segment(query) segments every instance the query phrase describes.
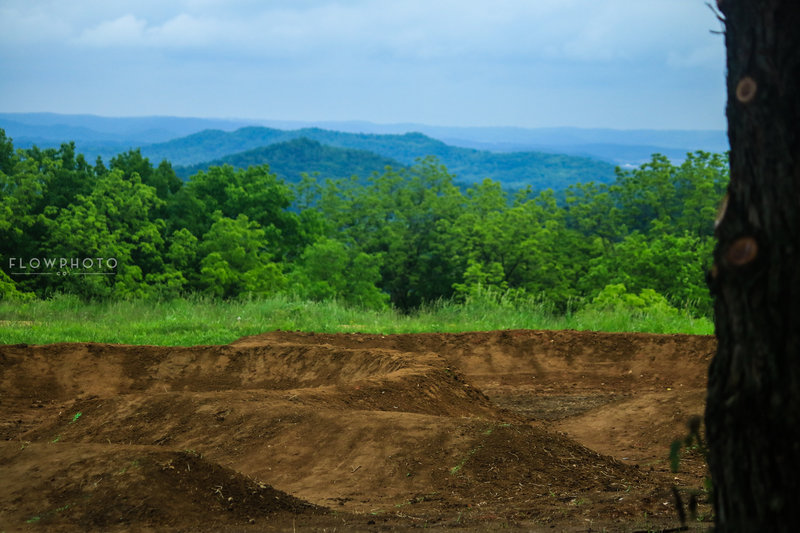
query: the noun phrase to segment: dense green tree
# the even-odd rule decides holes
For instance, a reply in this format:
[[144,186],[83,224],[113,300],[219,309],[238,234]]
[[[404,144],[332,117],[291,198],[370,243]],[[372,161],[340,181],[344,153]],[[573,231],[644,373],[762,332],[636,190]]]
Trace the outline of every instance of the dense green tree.
[[638,232],[630,234],[610,248],[604,248],[603,253],[588,261],[589,269],[578,283],[579,289],[591,299],[608,284],[624,284],[630,291],[638,292],[645,289],[652,289],[667,297],[672,305],[680,308],[689,307],[700,313],[709,313],[711,303],[704,281],[713,244],[711,239],[693,236],[688,234],[678,235],[654,231],[646,235]]
[[452,293],[452,284],[458,279],[451,265],[451,257],[443,234],[436,229],[444,221],[457,217],[461,202],[461,196],[450,174],[431,158],[420,162],[409,169],[387,170],[384,174],[373,176],[364,188],[353,181],[330,182],[331,188],[320,195],[320,209],[330,221],[331,236],[338,235],[356,244],[355,249],[373,255],[379,254],[383,257],[381,289],[391,295],[392,303],[403,309],[410,309],[424,302],[448,296]]
[[474,259],[469,259],[465,270],[463,274],[463,283],[453,283],[454,295],[461,300],[465,300],[470,297],[474,297],[480,294],[484,291],[490,291],[496,294],[504,294],[508,292],[509,288],[508,283],[505,278],[505,273],[501,264],[496,262],[485,264]]
[[87,163],[82,155],[75,156],[75,143],[62,143],[59,150],[52,149],[40,150],[35,147],[25,151],[25,157],[36,162],[46,184],[43,200],[44,205],[60,208],[67,207],[80,195],[85,195],[91,192],[94,180],[94,169]]
[[708,236],[712,234],[714,213],[727,185],[728,175],[725,156],[701,152],[687,155],[687,159],[679,166],[674,165],[664,156],[655,153],[651,161],[632,171],[618,171],[617,181],[608,189],[615,198],[614,206],[618,208],[613,214],[621,230],[620,237],[635,231],[646,234],[654,221],[660,221],[662,227],[673,233],[680,234],[686,231],[699,236]]
[[135,173],[130,179],[126,179],[121,170],[114,170],[97,179],[92,192],[85,196],[79,195],[73,204],[60,209],[50,222],[47,256],[74,259],[90,258],[116,262],[115,268],[107,269],[97,265],[96,271],[112,272],[111,275],[89,275],[82,269],[68,269],[70,274],[62,279],[58,289],[78,294],[85,298],[120,297],[143,297],[152,293],[152,288],[145,283],[146,273],[164,271],[159,249],[163,244],[162,234],[163,222],[150,220],[149,212],[161,203],[152,187],[142,184]]
[[158,197],[165,200],[180,189],[183,184],[182,180],[178,178],[169,162],[164,159],[155,169],[148,158],[142,156],[140,148],[119,154],[110,160],[110,169],[121,170],[126,178],[130,178],[137,173],[141,182],[154,188]]
[[165,256],[170,265],[178,271],[185,272],[191,275],[196,269],[198,258],[198,239],[185,227],[174,232],[170,235],[168,247]]
[[298,253],[308,242],[303,242],[298,214],[289,210],[293,199],[293,194],[290,188],[273,174],[266,165],[239,170],[227,165],[222,167],[213,167],[192,177],[188,184],[175,194],[170,204],[171,219],[170,232],[184,227],[197,236],[205,235],[215,221],[214,213],[219,211],[223,217],[234,218],[241,214],[259,225],[264,232],[272,254],[281,260]]
[[4,129],[0,128],[0,173],[8,176],[12,174],[16,161],[16,156],[12,139],[8,138]]
[[430,157],[408,168],[388,169],[365,180],[357,177],[332,181],[306,175],[291,189],[265,165],[241,171],[228,166],[210,168],[181,183],[166,160],[156,168],[136,149],[114,156],[107,169],[99,159],[93,168],[67,142],[57,150],[14,150],[10,140],[0,136],[0,257],[112,255],[120,261],[115,276],[59,279],[48,277],[12,278],[15,287],[44,295],[56,290],[74,292],[87,298],[151,295],[172,296],[199,291],[226,298],[248,293],[264,294],[288,288],[310,299],[334,298],[379,308],[387,300],[405,311],[439,299],[470,297],[485,290],[541,299],[561,311],[592,301],[608,286],[623,284],[635,295],[651,289],[666,296],[673,306],[689,304],[700,313],[710,309],[702,287],[702,272],[710,249],[711,215],[727,182],[726,157],[697,151],[678,166],[658,155],[635,171],[617,171],[617,181],[610,185],[590,183],[576,185],[558,195],[525,188],[511,194],[496,181],[486,180],[466,189],[457,187],[450,172]]
[[110,159],[109,166],[111,170],[120,170],[126,179],[131,179],[134,174],[138,175],[141,182],[152,186],[153,167],[148,158],[142,156],[140,148],[121,153]]
[[[17,285],[4,271],[0,270],[0,300],[10,299],[11,300],[30,300],[36,297],[33,293],[25,292],[20,291]],[[1,255],[0,260],[4,259]]]
[[691,235],[711,238],[713,234],[713,223],[717,209],[725,193],[729,181],[728,162],[727,155],[697,152],[687,154],[687,158],[678,168],[675,186],[677,192],[679,207],[668,230],[676,234],[687,232]]
[[668,222],[682,209],[675,184],[677,170],[665,156],[656,153],[651,161],[634,170],[624,172],[617,168],[617,179],[612,188],[617,194],[622,214],[621,221],[622,226],[628,231],[646,232],[654,220]]
[[45,206],[43,200],[46,183],[34,162],[13,156],[3,163],[8,172],[0,171],[0,254],[7,255],[26,256],[36,251],[35,237],[45,234],[46,229],[40,224]]
[[[12,154],[10,141],[5,141],[3,150],[6,154],[3,165],[8,172],[0,172],[0,254],[25,258],[41,256],[44,252],[52,217],[62,208],[69,206],[79,196],[89,194],[95,185],[94,169],[88,165],[82,155],[75,155],[74,143],[63,143],[60,149],[41,150],[35,147],[27,150],[19,150]],[[40,283],[34,280],[24,283],[32,287]]]
[[[142,156],[140,149],[135,149],[117,155],[110,160],[110,169],[122,171],[126,179],[130,179],[136,174],[142,183],[155,189],[157,197],[165,201],[152,211],[151,215],[153,219],[159,218],[167,221],[171,216],[170,202],[173,196],[181,189],[183,182],[176,174],[169,162],[164,159],[155,169],[148,158]],[[101,160],[94,169],[99,176],[104,170]]]
[[376,285],[380,280],[381,257],[367,254],[363,252],[351,252],[343,242],[324,238],[306,248],[291,275],[291,283],[294,291],[302,297],[317,300],[335,299],[357,305],[373,308],[386,307],[390,296],[382,292]]
[[461,256],[467,260],[461,264],[464,281],[452,285],[461,294],[475,291],[476,285],[493,287],[498,290],[522,291],[550,301],[560,309],[565,309],[569,301],[579,296],[575,289],[575,282],[585,267],[584,257],[588,250],[580,235],[566,227],[564,210],[558,205],[552,191],[535,194],[531,191],[522,191],[510,205],[509,198],[494,182],[485,182],[478,187],[467,191],[467,203],[460,216],[448,229],[448,241],[459,243]]
[[590,312],[594,311],[607,312],[624,312],[655,313],[661,315],[676,315],[680,312],[668,302],[665,297],[652,289],[643,289],[637,293],[629,291],[623,283],[606,285],[591,301],[583,310]]
[[246,215],[240,214],[234,219],[223,217],[218,210],[214,215],[215,221],[198,246],[198,252],[201,256],[199,284],[203,291],[216,297],[229,298],[247,294],[256,295],[267,295],[277,293],[286,286],[286,279],[279,265],[272,261],[267,249],[266,232],[254,221],[250,221]]
[[588,238],[599,238],[605,244],[617,241],[626,231],[622,221],[622,211],[616,193],[618,189],[612,191],[608,185],[589,182],[588,183],[571,185],[565,192],[565,224]]
[[148,273],[146,277],[147,283],[152,286],[155,294],[165,298],[176,297],[182,294],[195,291],[199,286],[199,276],[198,239],[186,229],[176,231],[165,239],[162,256],[164,262],[163,269]]

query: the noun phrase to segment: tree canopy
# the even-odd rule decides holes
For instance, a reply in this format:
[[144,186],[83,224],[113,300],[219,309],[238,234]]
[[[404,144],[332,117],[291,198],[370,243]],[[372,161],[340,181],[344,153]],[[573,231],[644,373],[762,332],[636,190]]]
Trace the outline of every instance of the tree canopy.
[[[0,129],[0,254],[4,276],[0,283],[5,297],[27,293],[42,297],[58,292],[70,292],[87,299],[118,297],[164,297],[203,292],[223,299],[287,291],[311,299],[335,299],[372,307],[392,305],[404,311],[443,299],[463,298],[482,290],[533,296],[562,312],[592,303],[610,287],[624,287],[625,295],[653,291],[672,307],[687,308],[698,315],[711,313],[704,277],[713,245],[713,215],[728,182],[726,155],[695,152],[678,165],[659,155],[635,170],[618,170],[612,184],[585,182],[560,191],[524,189],[511,191],[489,178],[468,188],[456,186],[454,175],[434,157],[423,159],[408,167],[388,168],[367,176],[321,180],[307,175],[297,183],[285,183],[266,164],[237,169],[226,164],[201,170],[183,182],[166,160],[155,166],[137,150],[116,155],[106,167],[100,159],[91,165],[67,142],[58,149],[16,149]],[[29,261],[49,258],[115,258],[116,266],[110,273],[91,275],[82,268],[49,271],[42,264],[35,273]]]

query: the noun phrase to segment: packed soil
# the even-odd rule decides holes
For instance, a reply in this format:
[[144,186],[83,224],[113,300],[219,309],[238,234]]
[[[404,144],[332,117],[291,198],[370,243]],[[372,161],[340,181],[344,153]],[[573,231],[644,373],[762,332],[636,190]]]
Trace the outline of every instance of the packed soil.
[[687,419],[704,411],[706,372],[715,349],[714,337],[524,330],[452,334],[379,335],[272,332],[242,339],[225,346],[158,347],[85,343],[0,346],[0,531],[385,531],[424,528],[471,531],[519,528],[528,531],[679,531],[682,527],[675,492],[686,506],[696,499],[696,513],[685,512],[685,528],[706,530],[711,510],[703,488],[706,466],[699,450],[685,450],[678,473],[670,472],[669,444],[687,435]]

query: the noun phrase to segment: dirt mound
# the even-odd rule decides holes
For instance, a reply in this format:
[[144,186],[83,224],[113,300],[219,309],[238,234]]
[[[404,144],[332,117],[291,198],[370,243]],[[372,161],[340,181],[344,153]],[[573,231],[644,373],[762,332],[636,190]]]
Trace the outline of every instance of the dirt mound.
[[[117,397],[122,394],[200,393],[238,391],[271,391],[275,397],[300,398],[308,402],[338,402],[344,406],[349,403],[380,410],[398,409],[398,401],[409,412],[428,412],[455,416],[494,411],[495,407],[477,390],[469,385],[460,373],[435,354],[405,353],[394,350],[347,348],[323,344],[304,344],[280,342],[242,348],[235,345],[225,346],[164,347],[97,344],[57,344],[37,346],[16,345],[3,347],[0,351],[3,372],[0,378],[0,395],[35,403]],[[407,390],[415,390],[415,395],[406,395]]]
[[86,531],[127,530],[131,528],[180,529],[215,529],[223,526],[261,524],[271,516],[283,514],[318,513],[322,510],[238,473],[207,461],[195,452],[176,452],[151,448],[72,444],[65,446],[52,443],[0,444],[0,463],[7,486],[0,528],[16,531],[21,524],[40,529],[58,529],[68,523]]
[[547,426],[567,433],[591,448],[621,458],[651,461],[665,458],[664,445],[685,433],[685,422],[691,415],[703,413],[708,365],[716,349],[714,336],[668,335],[558,331],[509,330],[455,334],[381,335],[343,334],[339,335],[278,331],[241,339],[233,344],[240,346],[256,346],[266,342],[319,343],[332,346],[357,346],[380,350],[398,350],[408,353],[437,353],[458,370],[497,405],[530,422],[547,422]]
[[500,526],[630,529],[675,525],[675,512],[670,503],[671,485],[700,486],[704,465],[695,459],[689,472],[676,477],[667,471],[666,452],[672,439],[681,435],[685,416],[702,411],[706,368],[715,346],[711,337],[520,331],[453,334],[377,335],[276,332],[245,338],[226,346],[168,347],[74,344],[0,346],[0,440],[0,478],[14,480],[0,489],[0,531],[43,527],[49,530],[263,530],[266,523],[281,529],[344,526],[348,530],[434,526],[494,529]]
[[605,333],[582,331],[549,331],[507,330],[503,331],[445,334],[440,333],[385,335],[345,334],[326,334],[276,331],[240,339],[230,346],[254,348],[268,343],[283,342],[394,351],[417,354],[430,353],[439,355],[475,382],[516,385],[535,379],[537,386],[554,390],[594,389],[597,384],[604,383],[607,387],[630,388],[665,387],[680,384],[687,387],[705,387],[708,364],[715,350],[715,339],[711,336],[636,334],[632,333]]

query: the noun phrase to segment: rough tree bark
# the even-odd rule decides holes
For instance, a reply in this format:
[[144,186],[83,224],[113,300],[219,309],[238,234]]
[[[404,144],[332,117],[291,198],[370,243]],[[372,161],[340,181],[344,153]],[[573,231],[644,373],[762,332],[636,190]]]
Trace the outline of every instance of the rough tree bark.
[[727,58],[728,117],[731,179],[727,197],[717,220],[717,245],[708,283],[715,297],[715,317],[718,351],[710,367],[705,420],[717,531],[800,531],[800,0],[717,0],[725,19]]

